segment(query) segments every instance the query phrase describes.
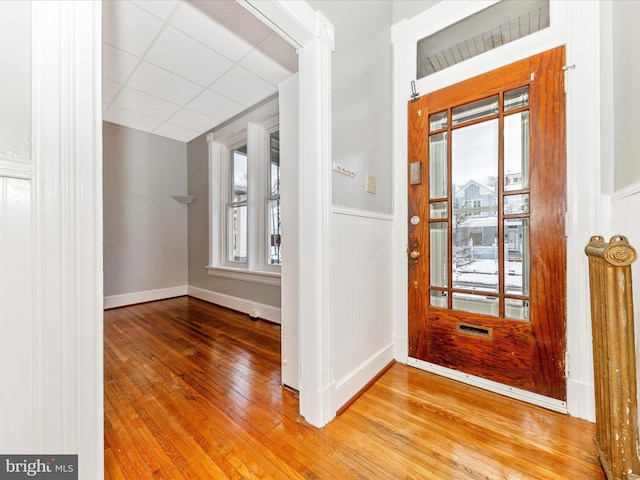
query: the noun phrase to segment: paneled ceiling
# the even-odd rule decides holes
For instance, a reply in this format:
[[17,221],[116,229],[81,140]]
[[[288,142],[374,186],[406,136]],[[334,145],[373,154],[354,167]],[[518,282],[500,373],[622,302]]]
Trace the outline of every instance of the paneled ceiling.
[[171,0],[108,0],[103,3],[103,120],[181,141],[187,142],[261,101],[277,93],[279,83],[297,71],[298,58],[294,48],[234,0],[195,1]]

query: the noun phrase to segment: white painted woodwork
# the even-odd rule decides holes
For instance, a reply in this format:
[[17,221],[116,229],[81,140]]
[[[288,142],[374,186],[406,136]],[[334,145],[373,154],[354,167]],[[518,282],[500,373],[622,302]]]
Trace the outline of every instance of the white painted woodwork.
[[409,21],[405,19],[392,26],[390,31],[391,35],[393,66],[393,146],[394,167],[393,172],[393,194],[394,214],[392,246],[391,255],[393,268],[392,275],[392,297],[394,356],[397,361],[406,363],[408,358],[408,292],[406,287],[408,276],[407,258],[408,248],[408,235],[407,214],[408,210],[407,173],[408,131],[407,109],[406,105],[411,93],[408,69],[409,58],[408,35]]
[[298,290],[299,272],[299,255],[305,253],[300,251],[298,235],[299,212],[299,173],[300,169],[299,146],[299,75],[297,74],[280,83],[279,90],[280,143],[281,183],[280,187],[282,235],[285,240],[282,244],[281,251],[283,260],[281,268],[281,311],[282,343],[281,348],[282,374],[282,383],[299,391],[299,316]]
[[[12,306],[12,318],[2,317],[16,335],[5,354],[10,354],[11,361],[2,363],[3,371],[20,372],[22,379],[12,390],[14,404],[10,410],[0,409],[3,416],[11,415],[10,431],[3,431],[1,450],[36,454],[53,452],[79,454],[79,478],[103,478],[102,289],[102,193],[101,140],[101,2],[52,2],[30,2],[32,19],[31,53],[32,165],[31,181],[0,179],[2,195],[0,231],[6,234],[10,225],[18,228],[3,240],[14,244],[16,260],[21,259],[21,265],[11,262],[3,274],[12,280],[15,296],[12,301],[20,301],[22,308],[18,311]],[[21,238],[21,245],[16,245],[16,235]]]
[[610,231],[610,205],[607,197],[603,195],[601,177],[603,159],[601,153],[601,116],[600,47],[601,31],[599,2],[570,2],[565,3],[566,9],[564,29],[566,33],[567,52],[566,65],[576,65],[565,76],[567,127],[567,349],[567,407],[570,415],[595,421],[595,396],[593,384],[593,369],[588,272],[588,263],[584,248],[593,234],[608,235]]
[[299,224],[298,237],[299,245],[304,245],[304,254],[299,255],[299,282],[298,286],[299,316],[300,411],[307,421],[315,426],[321,427],[335,417],[334,385],[332,368],[333,362],[330,340],[329,313],[329,263],[331,184],[331,55],[335,42],[334,26],[319,12],[314,12],[306,2],[264,2],[257,0],[249,0],[241,3],[288,39],[294,46],[298,47],[300,84],[299,136],[300,142]]
[[114,308],[165,299],[187,295],[188,291],[187,285],[164,288],[120,294],[105,296],[104,299],[104,309]]
[[340,408],[348,401],[395,357],[392,339],[393,324],[392,319],[392,298],[389,294],[389,280],[392,275],[392,259],[389,254],[392,242],[392,216],[334,206],[331,218],[331,249],[330,299],[331,342],[334,359],[334,374],[336,381],[336,407]]
[[33,314],[34,310],[31,272],[32,268],[32,220],[31,181],[11,178],[0,177],[0,324],[2,332],[0,336],[0,360],[4,392],[0,397],[0,451],[17,454],[35,450],[33,437],[36,426],[33,416],[35,404],[34,392],[35,388],[34,370],[37,348],[33,341],[34,335]]
[[304,253],[299,256],[299,320],[300,394],[300,413],[312,425],[321,427],[335,417],[336,408],[334,391],[333,358],[329,312],[331,302],[329,281],[330,257],[330,222],[332,157],[331,152],[331,66],[330,47],[321,38],[315,38],[299,50],[300,62],[300,166],[299,203],[300,208],[299,235],[299,245],[304,246]]
[[264,319],[277,324],[281,324],[281,308],[275,307],[247,299],[221,293],[192,286],[187,286],[187,294],[205,301],[247,314],[251,317]]

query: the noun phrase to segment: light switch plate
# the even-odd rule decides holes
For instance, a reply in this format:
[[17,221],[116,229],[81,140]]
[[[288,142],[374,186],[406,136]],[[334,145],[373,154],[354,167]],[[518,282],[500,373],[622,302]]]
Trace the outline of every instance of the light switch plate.
[[376,193],[376,177],[372,175],[368,174],[366,174],[366,192],[374,194]]

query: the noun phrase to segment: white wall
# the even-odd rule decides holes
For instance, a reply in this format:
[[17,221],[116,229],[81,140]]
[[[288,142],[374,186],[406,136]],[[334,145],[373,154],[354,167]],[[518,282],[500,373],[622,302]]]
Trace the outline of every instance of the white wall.
[[423,12],[438,3],[441,0],[393,0],[393,16],[392,23],[394,24],[404,19],[409,19]]
[[614,126],[614,156],[615,160],[614,183],[614,189],[617,190],[640,181],[640,135],[638,135],[638,118],[640,110],[640,91],[637,80],[640,76],[640,62],[635,60],[640,49],[640,37],[638,33],[638,20],[640,16],[640,2],[627,0],[611,2],[613,27],[612,29],[613,47],[611,54],[613,58]]
[[[332,0],[309,0],[309,6],[320,11],[336,26],[335,51],[332,55],[332,146],[333,162],[356,171],[356,177],[350,177],[333,171],[332,180],[332,201],[334,205],[384,213],[392,213],[392,132],[391,47],[389,39],[392,11],[392,2],[388,0],[372,2],[349,0],[337,2]],[[376,177],[376,193],[372,194],[365,191],[366,173]]]
[[171,195],[187,195],[187,147],[185,143],[103,121],[104,143],[104,284],[105,306],[109,307],[186,294],[187,276],[187,228],[188,206],[177,202]]

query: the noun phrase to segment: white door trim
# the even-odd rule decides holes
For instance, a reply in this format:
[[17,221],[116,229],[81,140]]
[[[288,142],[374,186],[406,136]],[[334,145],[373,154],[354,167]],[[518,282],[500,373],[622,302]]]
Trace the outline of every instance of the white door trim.
[[334,47],[334,26],[319,12],[313,11],[306,2],[265,1],[247,0],[239,2],[298,48],[300,84],[299,167],[299,214],[298,241],[302,247],[298,256],[299,276],[298,290],[299,326],[300,413],[312,425],[322,427],[335,417],[335,386],[328,314],[330,303],[329,295],[331,188],[331,54]]
[[31,1],[32,25],[32,155],[33,259],[32,263],[34,368],[33,373],[34,416],[33,451],[24,453],[43,454],[53,452],[79,455],[79,478],[103,478],[103,349],[102,159],[101,63],[102,55],[102,2],[51,1]]

